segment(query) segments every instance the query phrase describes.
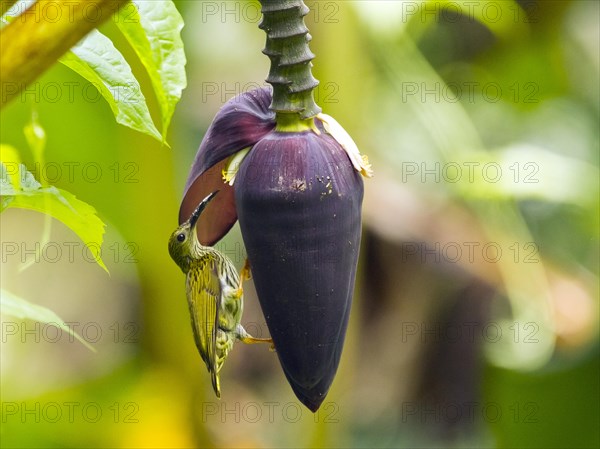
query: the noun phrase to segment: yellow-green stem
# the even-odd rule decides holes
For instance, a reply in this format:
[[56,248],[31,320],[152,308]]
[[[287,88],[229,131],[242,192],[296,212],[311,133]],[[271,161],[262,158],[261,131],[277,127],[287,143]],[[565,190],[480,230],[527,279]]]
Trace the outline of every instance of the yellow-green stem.
[[317,133],[319,133],[314,122],[314,118],[305,119],[301,119],[297,113],[276,113],[276,131],[281,132],[300,132],[307,131],[311,130]]
[[[16,20],[5,26],[0,32],[1,49],[0,54],[0,73],[2,96],[0,103],[0,108],[5,106],[9,101],[17,96],[26,86],[37,78],[89,32],[111,17],[113,13],[131,0],[81,0],[74,2],[70,0],[38,0]],[[51,2],[52,8],[63,12],[58,19],[53,21],[46,20],[43,13]],[[86,13],[91,8],[98,13],[93,17]]]

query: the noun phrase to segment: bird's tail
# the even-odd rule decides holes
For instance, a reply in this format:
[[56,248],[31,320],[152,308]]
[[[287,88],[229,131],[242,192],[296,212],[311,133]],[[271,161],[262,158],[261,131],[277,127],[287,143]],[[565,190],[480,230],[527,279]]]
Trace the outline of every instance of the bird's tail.
[[221,397],[220,386],[219,373],[215,371],[211,372],[212,385],[216,395],[219,399]]

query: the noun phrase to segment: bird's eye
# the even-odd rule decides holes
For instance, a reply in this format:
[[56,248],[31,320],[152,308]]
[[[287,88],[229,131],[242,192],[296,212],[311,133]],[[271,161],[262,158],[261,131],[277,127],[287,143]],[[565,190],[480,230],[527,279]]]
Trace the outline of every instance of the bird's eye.
[[181,233],[182,234],[177,235],[177,239],[179,242],[183,242],[186,238],[185,234]]

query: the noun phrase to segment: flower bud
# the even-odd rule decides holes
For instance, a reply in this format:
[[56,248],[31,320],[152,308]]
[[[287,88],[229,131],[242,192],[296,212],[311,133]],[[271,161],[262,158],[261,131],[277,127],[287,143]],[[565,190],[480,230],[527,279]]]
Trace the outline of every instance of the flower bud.
[[[370,167],[350,137],[333,118],[320,113],[314,120],[314,129],[298,132],[280,132],[274,128],[274,117],[268,110],[271,90],[267,88],[243,94],[228,102],[219,113],[201,145],[189,179],[181,213],[182,218],[189,216],[188,209],[204,194],[218,189],[225,192],[216,207],[208,208],[204,215],[206,221],[197,227],[202,242],[212,244],[223,236],[238,217],[260,303],[279,358],[287,379],[298,397],[310,410],[316,411],[326,396],[339,364],[351,306],[360,243],[363,184],[361,173],[370,176]],[[221,170],[225,177],[210,175],[211,170]]]
[[350,310],[360,243],[363,184],[359,173],[353,168],[347,154],[331,136],[312,132],[284,133],[272,131],[256,144],[242,163],[235,182],[235,197],[243,238],[247,250],[260,303],[284,371],[297,396],[309,409],[316,411],[323,400],[332,382],[339,363]]

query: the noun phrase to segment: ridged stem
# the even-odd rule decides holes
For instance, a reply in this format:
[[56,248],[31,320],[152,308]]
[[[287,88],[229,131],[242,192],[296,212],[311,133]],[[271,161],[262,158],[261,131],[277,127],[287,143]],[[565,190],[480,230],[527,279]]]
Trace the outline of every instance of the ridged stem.
[[314,55],[309,48],[311,37],[304,22],[304,16],[308,14],[309,8],[300,0],[260,0],[263,16],[259,28],[267,33],[266,45],[263,53],[271,59],[271,68],[266,81],[273,86],[273,99],[270,107],[276,114],[277,130],[290,132],[314,128],[313,119],[322,110],[314,101],[313,90],[319,83],[312,75],[311,68]]

